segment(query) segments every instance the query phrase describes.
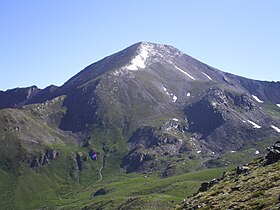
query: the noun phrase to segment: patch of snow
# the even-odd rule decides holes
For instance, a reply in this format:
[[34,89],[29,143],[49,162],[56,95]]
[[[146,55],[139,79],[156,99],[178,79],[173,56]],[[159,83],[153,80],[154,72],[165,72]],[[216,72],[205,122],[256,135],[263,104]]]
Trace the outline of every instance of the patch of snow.
[[264,101],[260,100],[257,96],[253,95],[252,96],[256,101],[260,103],[264,103]]
[[232,150],[231,153],[235,153],[237,151]]
[[174,67],[182,73],[189,77],[190,79],[194,80],[196,79],[189,74],[184,71],[180,68],[176,66]]
[[262,127],[258,125],[254,122],[249,120],[246,121],[248,122],[254,126],[254,128],[257,128],[258,129]]
[[198,152],[197,150],[197,154],[201,153],[200,149]]
[[173,98],[172,102],[176,102],[177,100],[177,96],[173,95],[173,96],[172,100]]
[[242,120],[242,122],[246,123],[247,121],[246,120]]
[[216,152],[212,152],[213,156],[215,153]]
[[187,93],[187,97],[190,97],[191,94],[189,93]]
[[257,149],[255,152],[256,155],[260,153]]
[[276,107],[277,105],[280,109],[280,104],[276,104]]
[[280,128],[277,127],[273,125],[271,125],[271,128],[275,129],[277,132],[280,132]]
[[163,86],[162,89],[163,90],[166,92],[167,90],[167,88]]
[[211,102],[211,104],[214,108],[218,105],[217,104],[216,102]]
[[178,122],[178,119],[177,118],[173,118],[172,120]]
[[209,80],[212,80],[212,78],[208,75],[206,73],[202,72]]
[[112,73],[114,76],[121,76],[125,74],[126,73],[122,70],[124,69],[119,69],[121,70],[117,70]]
[[177,100],[177,96],[170,92],[168,92],[166,87],[162,86],[161,88],[167,95],[172,97],[172,102],[176,102]]
[[137,70],[142,69],[146,67],[145,64],[146,59],[148,58],[149,54],[150,47],[147,45],[141,45],[141,47],[139,51],[139,54],[135,56],[136,57],[132,59],[131,64],[127,66],[127,69],[130,70]]

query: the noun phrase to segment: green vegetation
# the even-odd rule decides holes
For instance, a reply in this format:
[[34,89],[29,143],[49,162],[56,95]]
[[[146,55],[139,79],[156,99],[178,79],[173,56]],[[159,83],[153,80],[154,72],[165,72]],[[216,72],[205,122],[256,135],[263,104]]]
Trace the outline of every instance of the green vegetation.
[[[76,144],[73,136],[56,129],[65,110],[62,106],[63,99],[55,100],[42,104],[29,105],[20,110],[12,109],[2,110],[0,118],[2,122],[0,126],[0,181],[0,209],[36,209],[40,208],[53,209],[57,208],[66,209],[79,209],[86,206],[91,209],[114,209],[118,208],[141,209],[169,209],[182,200],[186,195],[190,195],[197,190],[201,182],[211,179],[223,173],[227,168],[211,169],[199,172],[185,173],[186,168],[197,169],[198,160],[190,161],[185,165],[178,166],[174,174],[183,174],[161,179],[161,173],[157,172],[152,174],[127,174],[119,168],[123,157],[129,151],[121,129],[113,126],[95,128],[89,125],[86,137],[81,138],[81,142],[85,142],[84,138],[88,141],[88,145],[83,147]],[[39,158],[48,149],[55,149],[60,155],[54,160],[50,160],[50,164],[32,168],[30,166],[30,161],[35,157]],[[88,160],[82,162],[82,171],[77,168],[76,153],[87,155],[92,148],[99,152],[97,161]],[[105,189],[106,195],[92,196],[100,189]],[[161,125],[168,117],[154,119]],[[45,115],[48,113],[59,113],[59,115]],[[170,161],[180,161],[174,157]],[[105,164],[103,169],[103,160]],[[102,180],[100,175],[101,170]]]
[[262,159],[256,159],[256,160],[247,165],[249,172],[239,175],[234,171],[226,173],[225,178],[207,191],[199,193],[193,197],[188,198],[185,202],[177,207],[176,210],[191,209],[196,206],[200,206],[200,209],[266,209],[279,209],[280,206],[279,199],[280,173],[279,175],[280,165],[280,161],[268,166],[261,166]]
[[280,118],[280,111],[279,107],[275,106],[277,105],[270,102],[266,102],[264,105],[264,111],[270,115],[276,118]]
[[[1,200],[0,209],[33,209],[41,207],[68,209],[79,209],[85,206],[91,209],[96,209],[101,206],[104,209],[115,209],[118,207],[133,209],[157,209],[161,206],[161,209],[169,209],[173,206],[181,201],[186,195],[190,195],[197,190],[201,182],[211,179],[223,173],[227,168],[212,169],[161,179],[158,175],[154,174],[146,175],[118,173],[113,173],[108,170],[104,170],[102,181],[97,183],[98,173],[90,173],[88,169],[79,174],[79,182],[72,179],[67,173],[69,160],[60,157],[58,161],[53,161],[49,166],[36,169],[27,168],[25,167],[21,175],[13,175],[2,170],[0,171],[1,185]],[[101,188],[105,189],[106,194],[104,195],[93,197],[94,193]],[[95,162],[90,162],[90,164],[98,166],[100,164]],[[54,170],[59,167],[61,170]],[[86,175],[87,172],[91,175]]]

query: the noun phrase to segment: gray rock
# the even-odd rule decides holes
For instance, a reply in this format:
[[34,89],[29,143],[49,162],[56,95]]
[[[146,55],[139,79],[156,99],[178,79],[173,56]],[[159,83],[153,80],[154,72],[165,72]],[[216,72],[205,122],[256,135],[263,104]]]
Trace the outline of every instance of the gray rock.
[[265,160],[266,158],[265,165],[267,165],[272,164],[280,160],[280,141],[278,141],[271,147],[266,149],[270,152],[266,155]]
[[243,174],[247,174],[248,173],[250,168],[246,166],[238,166],[236,169],[236,174],[238,175]]

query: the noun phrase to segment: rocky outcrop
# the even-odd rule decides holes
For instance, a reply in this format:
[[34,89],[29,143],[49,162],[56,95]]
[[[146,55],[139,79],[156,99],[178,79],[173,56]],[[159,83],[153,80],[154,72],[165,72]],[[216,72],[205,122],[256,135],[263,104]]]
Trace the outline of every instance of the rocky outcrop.
[[203,192],[209,190],[213,185],[218,183],[220,179],[214,179],[209,182],[203,182],[200,187],[198,191],[199,192]]
[[[131,144],[131,148],[128,154],[123,158],[122,162],[121,167],[125,169],[128,173],[133,172],[147,173],[158,169],[157,165],[158,161],[157,157],[164,157],[168,158],[179,154],[183,145],[182,140],[178,139],[178,138],[167,133],[163,133],[161,128],[159,131],[155,128],[147,126],[143,126],[138,129],[133,135],[129,141]],[[176,123],[172,123],[176,129],[182,129],[184,128]],[[167,124],[164,125],[167,126]]]
[[273,164],[274,163],[280,160],[280,141],[278,141],[271,147],[266,149],[269,151],[265,158],[266,159],[265,161],[265,165]]
[[238,166],[235,171],[236,171],[237,176],[238,175],[243,174],[248,174],[250,169],[249,167],[245,166]]
[[77,153],[76,156],[77,168],[78,166],[79,171],[82,171],[82,155],[79,153]]
[[160,130],[165,131],[170,131],[170,130],[174,131],[183,132],[187,131],[187,126],[184,126],[180,124],[180,123],[175,120],[171,120],[167,122],[160,128]]
[[107,190],[103,188],[101,188],[95,192],[92,196],[92,197],[101,196],[107,194]]
[[[140,127],[133,135],[129,141],[130,142],[131,142],[134,148],[138,145],[142,145],[147,149],[161,146],[166,145],[166,146],[170,145],[179,144],[181,143],[181,141],[175,137],[166,133],[162,133],[160,132],[156,129],[152,127],[146,126],[142,126],[144,127]],[[163,155],[165,151],[162,151],[162,153]],[[171,152],[173,151],[168,151]]]
[[155,160],[156,160],[156,156],[154,154],[150,154],[146,153],[143,151],[141,151],[141,148],[136,148],[132,150],[131,150],[128,155],[125,156],[122,161],[121,167],[125,169],[128,172],[126,173],[136,172],[134,171],[145,173],[155,170],[156,169],[152,167],[152,161]]
[[189,125],[189,131],[194,133],[197,132],[202,134],[205,136],[209,135],[212,132],[223,124],[225,123],[225,118],[222,111],[219,106],[225,103],[226,98],[223,94],[217,94],[221,92],[217,91],[216,91],[215,95],[210,97],[211,98],[205,97],[204,97],[200,100],[196,102],[185,108],[185,114],[186,114]]
[[236,106],[237,106],[246,111],[249,111],[254,109],[256,105],[252,101],[248,96],[244,94],[240,95],[234,95],[233,93],[229,93],[228,91],[227,96],[228,94],[228,100]]
[[59,154],[58,151],[57,151],[53,149],[50,149],[46,151],[45,154],[42,154],[38,157],[34,157],[31,162],[30,167],[33,168],[42,166],[47,165],[50,163],[50,160],[53,160],[57,158]]

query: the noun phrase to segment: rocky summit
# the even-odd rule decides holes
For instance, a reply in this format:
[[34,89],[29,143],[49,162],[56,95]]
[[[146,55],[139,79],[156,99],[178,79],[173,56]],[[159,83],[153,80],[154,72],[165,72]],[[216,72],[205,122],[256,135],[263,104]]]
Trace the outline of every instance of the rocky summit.
[[[2,195],[0,208],[9,209],[55,208],[76,209],[140,209],[148,205],[150,209],[168,209],[185,196],[166,189],[162,183],[160,188],[157,181],[176,184],[176,178],[201,171],[212,170],[219,171],[223,167],[229,167],[244,163],[265,154],[265,148],[280,139],[280,82],[256,81],[224,72],[201,62],[171,46],[146,42],[140,42],[88,66],[59,87],[53,85],[41,90],[35,86],[24,88],[17,88],[0,92],[0,191]],[[192,193],[201,182],[213,177],[209,175],[191,184],[185,180],[187,186],[192,185]],[[150,181],[149,189],[141,185],[143,177]],[[140,192],[135,192],[137,180],[142,180],[139,184]],[[119,186],[126,186],[126,191],[121,191]],[[101,188],[104,193],[97,193]]]

